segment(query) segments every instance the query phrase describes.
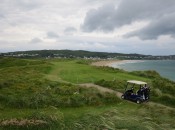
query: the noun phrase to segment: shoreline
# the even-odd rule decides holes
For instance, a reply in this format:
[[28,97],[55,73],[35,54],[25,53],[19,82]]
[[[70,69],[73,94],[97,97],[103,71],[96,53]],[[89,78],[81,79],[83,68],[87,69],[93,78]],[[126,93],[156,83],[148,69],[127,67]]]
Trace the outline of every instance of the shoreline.
[[91,65],[94,66],[109,66],[113,64],[114,63],[120,63],[124,60],[99,60],[101,61],[92,62]]
[[[107,66],[115,68],[117,67],[118,68],[117,66],[120,64],[132,63],[139,62],[144,62],[144,60],[100,60],[102,61],[98,61],[91,63],[91,65],[96,66]],[[114,64],[115,66],[115,67],[113,66]]]
[[159,69],[155,69],[158,67],[154,68],[156,67],[149,69],[151,68],[139,70],[139,69],[134,70],[130,70],[124,69],[122,67],[123,65],[121,64],[133,63],[144,62],[147,60],[102,60],[100,61],[101,60],[94,62],[90,65],[97,66],[106,66],[115,68],[122,69],[129,72],[130,71],[141,71],[150,70],[154,70],[160,74],[160,76],[161,76],[168,79],[172,81],[175,81],[175,77],[171,75],[173,74],[172,73],[168,71],[168,74],[165,74],[164,71],[163,71]]

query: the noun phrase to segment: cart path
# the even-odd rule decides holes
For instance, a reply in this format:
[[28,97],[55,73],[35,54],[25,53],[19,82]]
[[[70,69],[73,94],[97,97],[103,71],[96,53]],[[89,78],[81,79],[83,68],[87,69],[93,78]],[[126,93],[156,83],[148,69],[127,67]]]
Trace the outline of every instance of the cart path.
[[78,85],[88,87],[92,87],[96,88],[102,92],[104,92],[115,93],[117,97],[121,98],[122,94],[122,93],[119,92],[111,89],[107,88],[97,85],[96,85],[92,83],[83,83],[85,84],[80,84]]
[[[98,89],[99,91],[104,92],[115,93],[117,97],[121,98],[122,94],[122,93],[111,89],[107,88],[97,85],[96,85],[92,83],[85,83],[83,84],[77,84],[80,86],[90,88],[88,87],[93,87]],[[158,106],[157,107],[165,108],[171,110],[173,110],[174,112],[175,109],[169,106],[168,106],[158,103],[150,101],[148,102],[143,103],[146,104],[149,106],[156,106],[154,107]],[[129,102],[132,103],[134,102]]]

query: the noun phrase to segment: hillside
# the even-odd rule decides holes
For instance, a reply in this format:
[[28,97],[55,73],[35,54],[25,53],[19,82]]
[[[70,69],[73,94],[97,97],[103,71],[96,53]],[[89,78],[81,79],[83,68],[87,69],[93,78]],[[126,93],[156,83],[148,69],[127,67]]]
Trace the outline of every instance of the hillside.
[[[153,129],[168,130],[175,129],[174,119],[175,121],[175,82],[162,78],[156,71],[132,72],[126,72],[122,70],[108,67],[100,67],[90,66],[91,60],[69,59],[30,59],[8,58],[0,58],[0,129],[63,129],[67,130],[88,129],[107,129],[111,130],[116,129],[141,130],[148,130]],[[108,89],[116,91],[123,92],[127,80],[133,79],[140,80],[147,82],[151,87],[151,101],[140,105],[120,99],[115,93],[102,91],[93,87],[87,87],[80,85],[86,83],[97,84]]]
[[76,58],[93,59],[129,59],[134,60],[132,59],[141,60],[166,60],[168,59],[175,60],[175,55],[163,56],[154,56],[150,55],[136,54],[128,54],[116,53],[98,52],[93,52],[81,50],[74,50],[76,51],[70,50],[36,50],[32,51],[21,51],[17,52],[1,53],[0,56],[3,57],[9,57],[32,58]]

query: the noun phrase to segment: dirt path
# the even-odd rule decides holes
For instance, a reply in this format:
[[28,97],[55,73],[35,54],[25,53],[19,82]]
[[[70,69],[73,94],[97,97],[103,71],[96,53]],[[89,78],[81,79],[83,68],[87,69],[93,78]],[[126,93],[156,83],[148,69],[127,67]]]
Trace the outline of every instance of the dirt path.
[[[98,89],[99,91],[104,92],[115,93],[117,97],[121,98],[122,94],[121,92],[115,91],[111,89],[106,88],[98,85],[96,85],[92,83],[86,83],[82,84],[78,84],[83,87],[88,87],[86,88],[91,87],[93,87]],[[148,105],[151,106],[157,108],[155,107],[170,109],[168,110],[173,110],[174,112],[175,109],[171,107],[163,105],[164,104],[160,104],[155,102],[148,101],[150,102],[144,102]]]
[[80,84],[78,85],[88,87],[92,87],[96,88],[102,92],[104,92],[115,93],[117,97],[121,98],[122,93],[115,91],[107,88],[101,87],[103,86],[96,85],[92,83],[87,83],[83,84]]

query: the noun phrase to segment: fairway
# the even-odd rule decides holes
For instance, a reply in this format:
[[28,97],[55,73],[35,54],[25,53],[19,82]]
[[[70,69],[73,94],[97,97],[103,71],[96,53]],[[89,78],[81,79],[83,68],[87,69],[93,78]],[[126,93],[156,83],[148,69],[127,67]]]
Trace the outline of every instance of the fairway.
[[136,76],[130,74],[124,73],[120,71],[113,71],[106,69],[100,69],[97,67],[85,64],[80,64],[76,61],[78,60],[72,60],[74,61],[69,61],[53,62],[54,67],[53,65],[51,72],[46,76],[51,77],[48,79],[53,80],[57,80],[61,79],[69,82],[78,84],[83,83],[92,83],[102,79],[109,80],[116,80],[114,79],[123,80],[131,80],[136,79],[146,81],[148,81],[148,79],[142,77]]

